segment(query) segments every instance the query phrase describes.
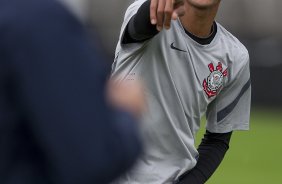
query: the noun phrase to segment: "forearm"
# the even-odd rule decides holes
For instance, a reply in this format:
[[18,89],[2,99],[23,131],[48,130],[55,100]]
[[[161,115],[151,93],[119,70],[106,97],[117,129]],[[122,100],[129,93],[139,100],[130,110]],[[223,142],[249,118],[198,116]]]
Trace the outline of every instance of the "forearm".
[[158,32],[157,28],[156,30],[156,25],[151,24],[150,15],[150,6],[151,0],[148,0],[142,5],[141,6],[137,12],[131,19],[128,24],[125,30],[124,36],[122,41],[124,44],[129,43],[141,42],[145,40],[149,39],[155,36]]
[[198,149],[199,154],[199,158],[195,167],[187,173],[180,176],[179,181],[177,184],[202,184],[206,182],[211,176],[215,171],[220,164],[224,157],[229,147],[230,137],[231,139],[232,132],[226,133],[211,133],[207,131]]

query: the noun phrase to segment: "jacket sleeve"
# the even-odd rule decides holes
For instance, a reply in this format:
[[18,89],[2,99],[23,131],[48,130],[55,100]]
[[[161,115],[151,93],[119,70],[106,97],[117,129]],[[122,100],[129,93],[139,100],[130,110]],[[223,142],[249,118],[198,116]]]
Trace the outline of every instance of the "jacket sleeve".
[[[1,22],[6,26],[1,30],[2,37],[1,42],[5,44],[5,54],[13,82],[14,95],[17,107],[34,136],[48,163],[47,173],[53,182],[62,184],[89,183],[107,183],[128,169],[134,162],[140,152],[141,148],[136,122],[127,112],[120,112],[108,106],[105,101],[104,90],[106,79],[106,72],[105,61],[100,54],[99,45],[89,43],[90,38],[86,34],[79,22],[68,12],[55,1],[29,0],[28,2],[18,1],[18,6],[13,7],[2,13],[6,20]],[[10,14],[10,9],[14,14]]]

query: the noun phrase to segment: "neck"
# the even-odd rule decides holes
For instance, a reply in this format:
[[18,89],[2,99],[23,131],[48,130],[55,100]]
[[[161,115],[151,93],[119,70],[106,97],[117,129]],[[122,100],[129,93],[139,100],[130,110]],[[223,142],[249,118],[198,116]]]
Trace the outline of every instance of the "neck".
[[215,6],[203,9],[198,8],[193,6],[186,2],[185,3],[185,15],[180,18],[183,27],[189,32],[196,36],[201,38],[205,38],[209,36],[211,33],[211,29],[219,6]]

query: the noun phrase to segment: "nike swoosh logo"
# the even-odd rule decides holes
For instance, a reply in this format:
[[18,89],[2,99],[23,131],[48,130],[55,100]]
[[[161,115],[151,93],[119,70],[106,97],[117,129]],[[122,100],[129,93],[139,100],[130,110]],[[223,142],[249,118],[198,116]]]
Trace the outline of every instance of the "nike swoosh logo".
[[172,49],[183,52],[187,52],[187,51],[177,48],[174,46],[174,41],[173,44],[172,42],[170,46],[171,48]]

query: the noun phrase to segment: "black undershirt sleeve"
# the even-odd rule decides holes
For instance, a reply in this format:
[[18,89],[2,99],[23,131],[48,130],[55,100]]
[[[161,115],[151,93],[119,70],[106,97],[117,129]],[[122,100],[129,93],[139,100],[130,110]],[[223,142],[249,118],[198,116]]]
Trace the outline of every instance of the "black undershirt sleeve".
[[150,19],[150,6],[151,0],[147,0],[147,1],[143,3],[137,12],[130,20],[125,30],[124,35],[122,41],[123,44],[141,42],[151,38],[155,36],[158,32],[157,28],[156,30],[156,25],[152,25]]
[[174,183],[179,184],[204,184],[210,177],[215,171],[220,164],[223,159],[225,154],[229,148],[229,143],[231,138],[232,132],[226,133],[212,133],[208,131],[207,130],[202,141],[198,148],[199,156],[196,166],[191,170],[179,177],[178,181]]

